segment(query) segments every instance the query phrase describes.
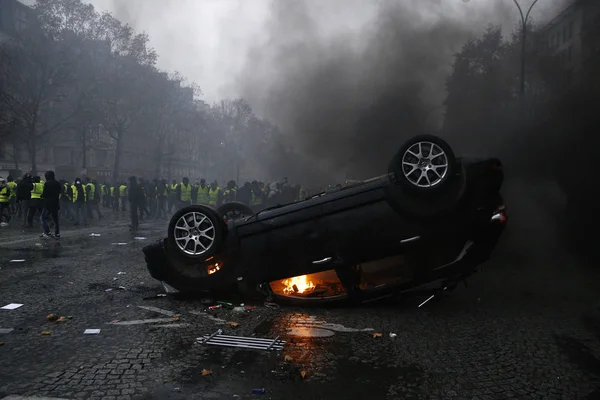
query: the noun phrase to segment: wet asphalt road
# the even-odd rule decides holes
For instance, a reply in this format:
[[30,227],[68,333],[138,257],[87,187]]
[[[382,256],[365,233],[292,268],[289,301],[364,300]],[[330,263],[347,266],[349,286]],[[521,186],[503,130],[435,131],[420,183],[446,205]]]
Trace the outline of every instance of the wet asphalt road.
[[[246,302],[257,307],[249,312],[218,310],[209,314],[200,299],[186,300],[154,296],[164,290],[146,272],[141,247],[165,234],[165,224],[143,224],[137,235],[147,239],[135,240],[123,222],[104,221],[101,226],[63,232],[63,240],[44,242],[13,229],[0,232],[0,306],[10,303],[25,304],[17,310],[0,310],[0,328],[15,330],[0,335],[0,398],[11,394],[90,399],[226,399],[241,398],[296,399],[496,399],[508,398],[541,399],[600,398],[600,312],[598,297],[599,270],[577,262],[549,245],[541,251],[531,251],[524,242],[537,232],[524,230],[512,237],[508,231],[494,259],[463,288],[418,310],[422,298],[409,299],[401,303],[357,308],[267,308],[260,302]],[[283,351],[273,352],[208,347],[194,343],[196,338],[221,328],[228,334],[282,339],[289,342]],[[45,321],[49,313],[72,318],[59,323]],[[117,326],[109,323],[157,319],[150,323]],[[102,329],[99,335],[83,335],[84,329]],[[325,337],[293,336],[309,332],[329,335]],[[265,388],[265,394],[252,394],[255,388]],[[202,377],[202,369],[212,370],[212,374]],[[346,327],[366,331],[342,332]],[[25,259],[24,263],[9,263],[13,259]],[[233,329],[226,322],[239,322]],[[87,236],[94,231],[99,237]]]

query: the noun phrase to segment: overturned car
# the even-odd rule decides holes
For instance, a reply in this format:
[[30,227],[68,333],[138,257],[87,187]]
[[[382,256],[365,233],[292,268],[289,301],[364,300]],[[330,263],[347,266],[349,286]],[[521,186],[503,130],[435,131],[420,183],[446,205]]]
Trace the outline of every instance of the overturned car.
[[188,206],[176,212],[170,221],[167,237],[143,249],[150,274],[180,291],[216,291],[233,287],[256,288],[272,298],[319,302],[349,300],[365,302],[425,287],[446,291],[454,288],[488,259],[504,229],[507,217],[500,189],[504,178],[501,162],[496,158],[482,159],[457,158],[448,144],[437,136],[419,135],[407,141],[389,163],[388,174],[310,197],[303,201],[271,207],[254,213],[242,203],[227,203],[218,210],[200,205]]

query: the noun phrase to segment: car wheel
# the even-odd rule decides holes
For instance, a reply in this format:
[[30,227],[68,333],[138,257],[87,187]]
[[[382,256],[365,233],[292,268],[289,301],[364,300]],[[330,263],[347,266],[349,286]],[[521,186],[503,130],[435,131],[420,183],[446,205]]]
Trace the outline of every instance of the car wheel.
[[453,151],[446,141],[436,136],[424,134],[413,137],[406,141],[392,160],[389,165],[388,171],[394,174],[397,182],[407,190],[420,193],[430,193],[442,191],[455,176],[456,160]]
[[168,247],[186,258],[198,259],[211,257],[217,251],[222,244],[224,240],[225,225],[219,214],[212,209],[208,207],[200,205],[192,205],[177,211],[171,219],[168,230]]
[[253,215],[254,213],[251,208],[244,204],[240,202],[231,202],[225,204],[218,208],[217,212],[221,215],[226,223],[230,220],[235,220],[249,217]]

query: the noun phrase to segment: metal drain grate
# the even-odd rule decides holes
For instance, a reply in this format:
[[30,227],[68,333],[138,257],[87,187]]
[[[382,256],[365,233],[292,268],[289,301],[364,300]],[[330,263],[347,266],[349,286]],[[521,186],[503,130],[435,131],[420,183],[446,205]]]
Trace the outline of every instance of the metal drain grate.
[[274,339],[268,339],[249,337],[243,337],[226,335],[222,335],[222,330],[220,329],[210,335],[205,335],[201,338],[197,338],[198,342],[208,345],[212,345],[226,347],[232,347],[262,350],[282,350],[286,342],[282,340],[279,340],[279,335]]

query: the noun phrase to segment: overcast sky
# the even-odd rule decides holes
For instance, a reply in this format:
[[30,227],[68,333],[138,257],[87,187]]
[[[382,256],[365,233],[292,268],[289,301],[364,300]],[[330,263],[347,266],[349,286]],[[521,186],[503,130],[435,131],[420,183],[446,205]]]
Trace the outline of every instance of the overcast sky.
[[[236,83],[245,66],[249,50],[267,41],[265,26],[270,22],[271,0],[84,0],[94,5],[97,10],[110,12],[139,31],[144,31],[149,34],[151,44],[159,54],[159,67],[171,71],[178,71],[201,86],[206,101],[212,102],[224,97],[240,95]],[[358,31],[374,17],[378,0],[321,0],[316,2],[312,14],[317,15],[318,30],[323,35],[337,34],[341,31]],[[471,20],[481,20],[475,17],[493,2],[511,2],[511,0],[440,0],[440,6],[434,9],[429,6],[422,14],[429,14],[432,21],[448,15],[453,18],[462,17],[467,25]],[[536,19],[548,18],[566,0],[540,0],[533,14]],[[396,0],[402,3],[412,3],[416,9],[426,3],[420,0]],[[517,9],[513,7],[514,11],[508,20],[519,18]],[[506,16],[498,16],[498,20],[489,23],[507,22]],[[524,8],[533,0],[520,0]],[[30,4],[35,0],[21,0]],[[484,28],[475,25],[475,30]],[[284,2],[296,0],[275,0]]]

